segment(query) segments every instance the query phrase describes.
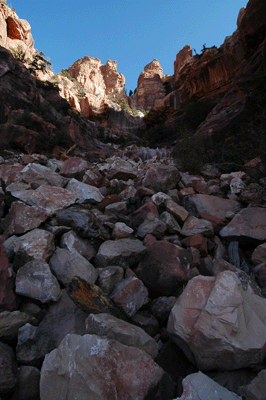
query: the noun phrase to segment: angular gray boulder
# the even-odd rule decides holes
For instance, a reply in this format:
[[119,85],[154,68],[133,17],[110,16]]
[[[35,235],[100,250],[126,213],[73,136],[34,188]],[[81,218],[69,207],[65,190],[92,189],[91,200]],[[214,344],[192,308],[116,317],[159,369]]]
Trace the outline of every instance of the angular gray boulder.
[[266,356],[266,299],[255,294],[250,287],[243,288],[240,280],[234,272],[225,271],[220,273],[215,277],[207,277],[199,276],[192,279],[188,284],[171,311],[167,328],[170,337],[185,353],[190,360],[196,364],[202,371],[215,370],[232,370],[261,364]]
[[102,313],[96,315],[91,313],[86,320],[86,333],[93,334],[100,336],[106,336],[110,339],[114,339],[119,342],[125,345],[130,346],[136,347],[144,351],[152,357],[154,360],[158,353],[158,346],[155,340],[150,336],[141,328],[131,324],[127,322],[117,318],[109,314]]
[[95,400],[113,400],[117,399],[130,400],[144,400],[149,391],[159,383],[164,373],[162,369],[143,351],[135,347],[126,346],[116,341],[94,335],[87,335],[81,336],[73,334],[69,334],[64,338],[59,347],[46,356],[41,371],[40,390],[41,400],[52,400],[56,392],[56,400],[63,400],[71,399],[82,400],[86,399]]
[[137,263],[144,254],[146,253],[147,249],[140,240],[136,239],[127,238],[123,239],[119,239],[114,241],[107,240],[100,247],[98,252],[95,258],[95,265],[98,267],[103,267],[115,265],[120,266],[131,266]]
[[41,301],[42,303],[46,303],[52,301],[58,301],[61,296],[61,291],[60,286],[56,278],[52,273],[50,269],[49,265],[41,260],[34,260],[27,263],[20,268],[16,276],[16,292],[17,294],[32,298]]
[[259,242],[264,242],[266,239],[266,209],[258,207],[250,207],[242,210],[236,215],[231,222],[220,231],[220,236],[226,239],[231,240],[237,240],[243,243],[248,241]]
[[76,251],[71,251],[64,249],[58,247],[51,258],[49,263],[52,271],[55,275],[60,283],[66,286],[70,283],[72,279],[76,276],[85,280],[90,283],[95,283],[98,275],[97,271],[91,263]]
[[86,203],[93,204],[100,203],[104,198],[99,189],[94,186],[89,185],[85,183],[83,183],[73,178],[69,182],[66,187],[66,190],[71,193],[77,196],[77,201],[75,201],[79,204],[88,204]]
[[240,211],[241,207],[240,203],[234,200],[231,200],[209,195],[203,194],[197,194],[185,197],[183,201],[183,205],[193,216],[199,217],[200,214],[205,213],[217,218],[223,221],[225,220],[228,212],[236,214]]
[[187,376],[183,381],[183,393],[181,397],[174,400],[241,400],[241,397],[225,388],[221,386],[213,380],[206,375],[199,371],[198,373],[192,374]]
[[46,230],[39,229],[35,229],[20,237],[17,244],[15,251],[14,266],[15,271],[26,263],[30,261],[38,259],[46,262],[52,254],[55,248],[54,241],[54,235]]

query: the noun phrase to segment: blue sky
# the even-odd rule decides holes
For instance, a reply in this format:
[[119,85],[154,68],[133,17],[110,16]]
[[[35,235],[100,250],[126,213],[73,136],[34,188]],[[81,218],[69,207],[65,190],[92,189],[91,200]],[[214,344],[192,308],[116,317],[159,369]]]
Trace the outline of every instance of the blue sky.
[[43,51],[52,63],[55,74],[67,68],[80,58],[87,56],[99,58],[104,65],[108,59],[118,61],[118,72],[123,73],[126,79],[126,86],[127,92],[135,89],[139,75],[146,65],[155,58],[159,61],[165,74],[173,75],[174,71],[173,65],[177,54],[187,43],[199,53],[205,43],[208,48],[214,45],[218,47],[223,43],[225,37],[230,35],[236,30],[236,22],[239,10],[247,5],[247,0],[93,0],[22,0],[7,0],[7,4],[15,8],[19,18],[27,20],[31,25],[35,46],[39,51]]

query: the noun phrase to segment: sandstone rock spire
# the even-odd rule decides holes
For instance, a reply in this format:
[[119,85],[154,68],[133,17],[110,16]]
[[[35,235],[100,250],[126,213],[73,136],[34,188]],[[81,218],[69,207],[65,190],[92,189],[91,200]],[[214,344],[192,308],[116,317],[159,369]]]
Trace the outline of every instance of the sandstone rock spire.
[[163,70],[158,60],[154,58],[154,60],[145,66],[138,79],[138,84],[135,95],[129,98],[131,108],[137,108],[143,110],[149,110],[158,103],[165,97],[165,91],[164,86],[162,80],[163,74]]

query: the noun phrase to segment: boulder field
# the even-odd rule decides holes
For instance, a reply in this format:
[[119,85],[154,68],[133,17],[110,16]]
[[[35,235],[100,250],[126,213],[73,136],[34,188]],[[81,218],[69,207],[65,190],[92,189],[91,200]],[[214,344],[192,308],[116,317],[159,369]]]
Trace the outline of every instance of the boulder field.
[[43,400],[58,399],[115,399],[199,400],[265,399],[266,315],[266,212],[263,179],[255,184],[248,173],[241,171],[224,174],[213,166],[204,166],[199,176],[181,172],[171,159],[156,156],[143,162],[131,147],[132,158],[114,156],[101,163],[91,163],[79,157],[71,157],[63,161],[37,154],[27,155],[8,151],[0,160],[0,230],[0,398],[12,400]]

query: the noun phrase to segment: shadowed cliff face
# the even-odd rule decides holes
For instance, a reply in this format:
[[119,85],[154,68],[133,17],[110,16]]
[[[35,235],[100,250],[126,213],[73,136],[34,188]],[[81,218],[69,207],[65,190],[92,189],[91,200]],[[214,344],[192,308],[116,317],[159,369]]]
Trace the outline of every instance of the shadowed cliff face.
[[[264,0],[250,0],[245,8],[241,8],[237,21],[237,29],[231,37],[226,37],[224,43],[218,48],[204,48],[200,55],[192,56],[191,46],[185,46],[177,55],[175,63],[174,86],[175,90],[152,109],[146,118],[147,127],[154,127],[152,132],[154,136],[154,128],[160,124],[167,127],[172,126],[176,131],[175,139],[179,139],[180,131],[185,123],[190,134],[197,133],[197,136],[210,136],[213,143],[217,141],[225,142],[226,138],[238,134],[239,123],[249,114],[252,107],[259,102],[258,97],[263,85],[259,87],[257,78],[265,76],[266,68],[266,4]],[[173,99],[179,99],[174,104]],[[149,131],[146,137],[149,141]]]
[[95,124],[82,118],[73,111],[68,102],[59,95],[58,89],[48,83],[40,81],[31,75],[22,63],[14,58],[7,49],[0,47],[0,140],[2,149],[10,147],[29,153],[36,152],[53,153],[58,155],[65,152],[74,145],[76,154],[80,154],[85,155],[89,153],[91,157],[98,157],[104,153],[94,140],[97,132],[97,128]]
[[[127,98],[124,88],[125,80],[123,75],[117,71],[117,62],[109,60],[104,66],[98,58],[84,57],[56,76],[37,76],[43,80],[49,78],[49,82],[41,82],[32,77],[22,63],[14,59],[8,51],[1,49],[0,82],[1,103],[0,116],[3,144],[15,146],[28,152],[36,151],[63,152],[75,145],[73,152],[80,155],[95,151],[98,155],[103,153],[101,144],[95,144],[94,138],[124,135],[143,136],[144,131],[159,125],[159,139],[163,138],[168,145],[179,139],[180,127],[187,123],[190,135],[195,133],[199,136],[209,135],[214,140],[223,140],[234,131],[236,126],[246,114],[257,95],[258,85],[254,79],[257,74],[266,71],[266,52],[265,48],[266,18],[265,2],[261,0],[250,0],[246,8],[241,9],[237,21],[237,29],[231,37],[227,37],[220,48],[204,48],[201,54],[193,56],[191,46],[186,46],[177,54],[174,66],[174,77],[164,76],[160,63],[156,59],[146,65],[138,80],[138,86],[134,95]],[[24,53],[33,55],[35,51],[29,23],[21,19],[3,2],[0,6],[0,42],[5,48],[16,49],[20,46]],[[151,110],[145,119],[134,118],[124,110],[128,100],[132,109]],[[152,141],[158,145],[156,137],[152,131]],[[149,141],[149,131],[145,138]]]

